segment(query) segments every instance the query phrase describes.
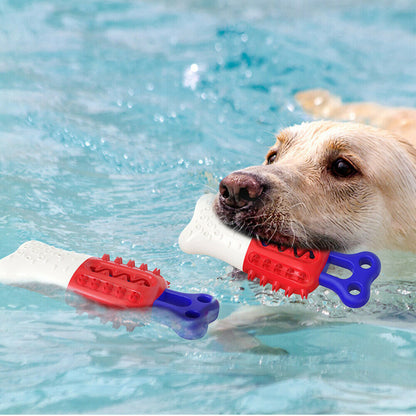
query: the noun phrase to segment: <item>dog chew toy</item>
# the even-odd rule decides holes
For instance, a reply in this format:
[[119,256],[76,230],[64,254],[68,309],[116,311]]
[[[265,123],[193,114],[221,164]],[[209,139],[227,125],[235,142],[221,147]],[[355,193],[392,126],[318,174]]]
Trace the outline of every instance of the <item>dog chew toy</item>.
[[219,303],[212,296],[203,293],[197,294],[181,293],[168,289],[169,284],[161,275],[159,269],[149,270],[145,263],[136,268],[134,260],[130,260],[127,264],[123,264],[122,258],[118,257],[112,262],[106,253],[102,258],[96,258],[83,254],[62,250],[37,241],[29,241],[20,246],[15,252],[0,260],[0,283],[19,284],[32,282],[57,285],[95,302],[109,307],[122,308],[139,308],[150,307],[163,308],[172,319],[163,320],[183,338],[194,339],[202,337],[206,332],[209,324],[217,318],[219,311]]
[[[283,288],[287,297],[295,293],[305,298],[320,285],[333,290],[340,298],[345,305],[354,308],[362,307],[367,303],[370,297],[370,286],[379,274],[381,267],[378,257],[370,252],[363,252],[355,254],[344,254],[333,251],[303,250],[272,244],[266,244],[256,239],[252,239],[223,224],[213,210],[213,203],[214,195],[208,194],[201,197],[197,203],[192,220],[181,233],[179,239],[180,248],[186,253],[208,255],[226,262],[238,269],[246,272],[249,280],[258,279],[260,285],[271,284],[273,292]],[[328,269],[330,265],[349,270],[352,274],[346,279],[329,274]]]

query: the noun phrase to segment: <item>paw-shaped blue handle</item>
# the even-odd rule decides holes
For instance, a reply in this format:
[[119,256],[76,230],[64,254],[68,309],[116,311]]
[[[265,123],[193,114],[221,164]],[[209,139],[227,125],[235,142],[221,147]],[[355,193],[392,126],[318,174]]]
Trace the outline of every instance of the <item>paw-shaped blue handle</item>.
[[[381,269],[381,264],[379,258],[374,254],[370,252],[362,252],[354,254],[344,254],[332,251],[329,255],[327,263],[324,270],[320,275],[319,284],[336,292],[344,304],[349,307],[356,308],[364,306],[368,301],[370,297],[370,290],[372,282],[378,277]],[[334,276],[327,273],[327,269],[330,264],[352,271],[352,276],[344,279]]]
[[201,293],[197,294],[185,293],[177,292],[166,288],[165,291],[154,301],[153,306],[161,309],[157,312],[155,311],[151,314],[157,316],[159,321],[172,328],[181,337],[187,339],[195,339],[203,337],[208,330],[208,325],[218,317],[219,309],[219,302],[210,295]]

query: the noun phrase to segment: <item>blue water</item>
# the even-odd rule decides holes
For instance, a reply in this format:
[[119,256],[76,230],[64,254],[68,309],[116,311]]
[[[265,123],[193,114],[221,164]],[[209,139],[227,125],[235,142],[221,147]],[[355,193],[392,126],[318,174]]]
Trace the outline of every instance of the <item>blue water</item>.
[[[97,255],[107,253],[158,267],[176,290],[211,293],[221,301],[221,319],[234,321],[234,314],[249,306],[264,305],[264,314],[254,322],[242,319],[237,332],[215,330],[200,340],[187,341],[144,313],[135,317],[98,311],[96,319],[71,305],[63,292],[49,287],[45,294],[0,284],[0,413],[83,413],[120,414],[142,413],[413,413],[416,409],[416,320],[414,286],[416,259],[410,254],[382,252],[383,273],[366,308],[355,312],[344,307],[329,293],[319,290],[301,303],[232,277],[228,265],[207,257],[186,255],[178,248],[177,237],[190,218],[196,201],[203,192],[215,191],[220,179],[237,168],[260,163],[277,130],[309,119],[292,98],[301,89],[324,87],[348,100],[369,100],[391,105],[416,106],[416,12],[413,0],[332,2],[328,0],[265,1],[157,0],[147,1],[13,0],[0,2],[0,257],[7,255],[28,239],[37,239],[61,248]],[[131,321],[138,327],[129,332],[123,325]],[[246,348],[249,341],[258,342],[258,348]]]

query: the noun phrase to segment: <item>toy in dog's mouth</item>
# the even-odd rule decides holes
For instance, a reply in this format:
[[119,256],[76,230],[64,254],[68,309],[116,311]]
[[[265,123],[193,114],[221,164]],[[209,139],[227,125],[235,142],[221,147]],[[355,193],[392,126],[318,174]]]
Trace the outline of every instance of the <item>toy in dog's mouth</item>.
[[289,205],[283,200],[287,197],[283,192],[280,196],[259,176],[239,171],[229,175],[221,181],[218,194],[214,203],[214,210],[221,221],[235,230],[267,243],[303,249],[344,251],[348,249],[345,244],[345,240],[334,238],[322,232],[317,233],[301,221],[295,217],[293,204],[292,209],[284,208]]
[[218,195],[214,203],[214,209],[218,217],[223,223],[248,236],[260,240],[265,243],[310,250],[320,250],[349,251],[349,248],[345,246],[345,241],[339,240],[323,234],[319,234],[307,229],[303,224],[300,224],[291,218],[290,215],[279,212],[263,203],[257,203],[250,207],[245,209],[238,209],[225,205],[222,195]]
[[269,243],[293,247],[300,247],[301,243],[296,236],[290,233],[285,234],[280,230],[282,222],[281,216],[276,212],[274,216],[269,212],[262,213],[260,207],[253,205],[244,209],[229,207],[224,201],[223,196],[219,195],[214,204],[215,211],[221,221],[225,224],[231,227],[237,231],[241,232],[252,238],[256,238]]

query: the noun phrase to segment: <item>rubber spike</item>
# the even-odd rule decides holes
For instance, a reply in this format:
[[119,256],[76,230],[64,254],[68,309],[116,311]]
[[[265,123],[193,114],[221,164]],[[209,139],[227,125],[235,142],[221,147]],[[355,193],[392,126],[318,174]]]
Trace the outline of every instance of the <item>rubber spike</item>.
[[290,297],[294,292],[294,288],[293,288],[290,286],[288,286],[285,291],[285,296]]
[[265,286],[267,284],[268,280],[266,276],[262,276],[259,283],[261,286]]

